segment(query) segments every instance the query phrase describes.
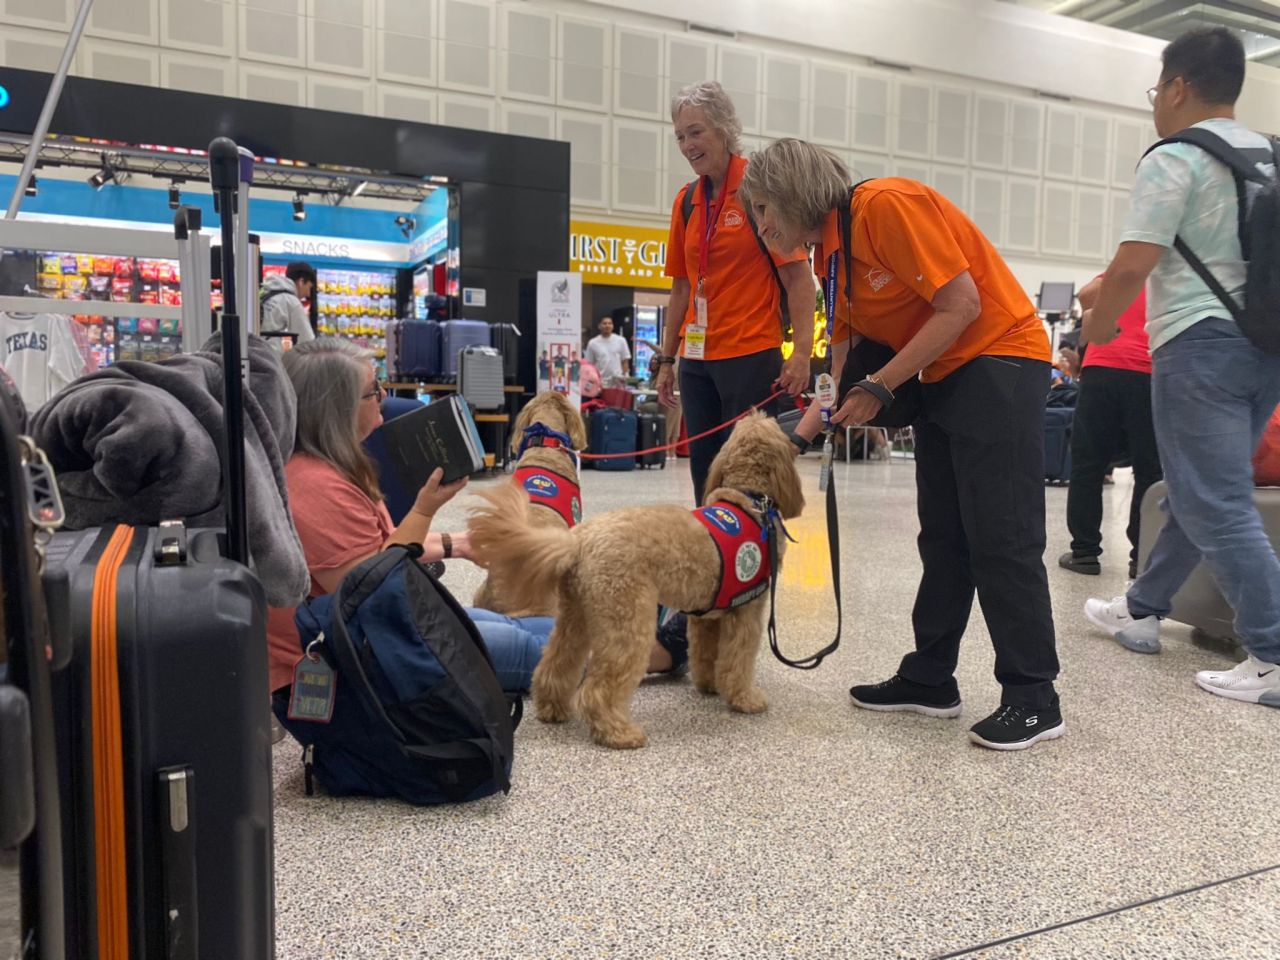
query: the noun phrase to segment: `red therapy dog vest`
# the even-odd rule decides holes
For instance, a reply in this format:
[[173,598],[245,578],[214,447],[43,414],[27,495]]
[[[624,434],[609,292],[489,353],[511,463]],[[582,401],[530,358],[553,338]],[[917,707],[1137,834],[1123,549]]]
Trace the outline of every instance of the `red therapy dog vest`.
[[581,521],[580,489],[577,483],[553,471],[538,467],[526,466],[517,468],[514,475],[516,481],[525,491],[533,504],[554,510],[571,528]]
[[720,558],[720,584],[712,610],[726,610],[734,608],[758,597],[768,588],[771,570],[767,546],[762,528],[750,513],[729,502],[718,501],[714,504],[694,510],[693,514],[704,526],[717,546]]

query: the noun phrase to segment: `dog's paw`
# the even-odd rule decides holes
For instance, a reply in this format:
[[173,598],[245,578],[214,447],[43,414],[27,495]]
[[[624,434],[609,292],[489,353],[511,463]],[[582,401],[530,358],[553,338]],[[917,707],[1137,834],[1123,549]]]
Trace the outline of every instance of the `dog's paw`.
[[600,745],[614,749],[637,749],[645,747],[647,743],[647,738],[643,728],[634,724],[626,726],[592,730],[593,739]]
[[564,723],[570,718],[572,712],[567,705],[545,701],[540,701],[535,698],[535,713],[539,720],[546,723]]
[[764,694],[759,688],[751,688],[727,700],[732,711],[748,714],[758,714],[767,710],[768,704]]

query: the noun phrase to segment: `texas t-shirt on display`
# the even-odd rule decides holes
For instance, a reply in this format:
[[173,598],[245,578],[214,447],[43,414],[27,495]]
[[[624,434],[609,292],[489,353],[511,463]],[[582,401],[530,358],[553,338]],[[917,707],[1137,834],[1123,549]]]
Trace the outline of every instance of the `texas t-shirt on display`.
[[0,313],[0,363],[14,380],[29,411],[34,412],[54,395],[85,372],[86,362],[72,329],[73,320],[66,316],[43,314]]

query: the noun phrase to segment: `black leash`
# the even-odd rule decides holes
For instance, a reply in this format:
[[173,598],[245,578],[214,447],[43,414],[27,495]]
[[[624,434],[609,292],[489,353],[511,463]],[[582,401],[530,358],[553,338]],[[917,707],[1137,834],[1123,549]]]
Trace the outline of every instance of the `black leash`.
[[[826,647],[807,658],[800,660],[789,659],[781,652],[777,640],[775,609],[776,584],[778,575],[777,537],[771,536],[769,542],[771,568],[770,579],[770,614],[768,624],[768,634],[772,652],[779,661],[793,668],[808,670],[818,667],[824,659],[838,649],[842,630],[842,614],[838,519],[833,468],[828,471],[826,494],[826,515],[833,588],[837,611],[837,629],[835,637]],[[852,216],[851,205],[854,192],[865,180],[850,187],[845,202],[837,209],[845,271],[844,293],[852,310],[852,249],[851,236]],[[836,307],[834,303],[825,305],[833,316]]]
[[826,647],[807,658],[796,660],[786,657],[779,648],[777,637],[775,609],[776,585],[779,572],[778,544],[780,535],[785,535],[785,528],[781,528],[780,519],[778,525],[782,533],[770,528],[768,544],[771,568],[769,589],[770,597],[770,609],[768,625],[768,633],[771,650],[776,658],[786,665],[797,669],[810,670],[819,666],[825,658],[836,651],[840,643],[842,628],[842,611],[838,519],[833,470],[827,482],[826,501],[827,530],[831,564],[833,589],[837,608],[837,629],[835,637]]

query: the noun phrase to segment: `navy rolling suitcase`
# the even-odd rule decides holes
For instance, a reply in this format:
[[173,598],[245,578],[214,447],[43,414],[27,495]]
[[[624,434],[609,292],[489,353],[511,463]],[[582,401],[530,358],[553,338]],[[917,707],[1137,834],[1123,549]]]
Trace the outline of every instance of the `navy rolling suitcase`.
[[[274,899],[271,748],[264,589],[248,565],[244,463],[243,384],[239,376],[242,326],[236,315],[231,217],[226,217],[222,250],[227,311],[222,318],[225,414],[224,479],[226,530],[188,530],[179,522],[150,527],[115,526],[54,534],[47,545],[42,587],[51,617],[36,649],[52,649],[48,725],[54,734],[52,807],[42,800],[38,816],[54,825],[60,840],[56,865],[48,861],[49,842],[40,841],[36,857],[23,857],[24,918],[35,915],[26,902],[39,903],[39,920],[25,926],[40,956],[92,957],[101,960],[199,960],[216,956],[268,960],[274,956]],[[209,146],[211,179],[221,210],[232,211],[243,168],[236,145],[222,138]],[[185,237],[185,208],[179,210],[179,238]]]
[[483,321],[465,320],[449,320],[440,324],[441,344],[441,373],[447,377],[457,377],[460,352],[468,346],[490,346],[490,337],[489,324]]
[[400,324],[398,348],[399,374],[407,378],[420,379],[436,378],[442,374],[441,353],[441,326],[437,321],[423,320],[406,320]]
[[[589,452],[597,454],[635,454],[638,431],[636,413],[614,408],[605,408],[593,412],[589,422]],[[610,471],[629,471],[635,469],[637,459],[632,455],[590,461],[596,469]]]
[[490,345],[502,355],[504,380],[508,383],[516,383],[519,376],[519,369],[521,334],[518,327],[514,324],[504,323],[490,325]]
[[[666,416],[661,413],[642,412],[637,414],[637,451],[648,451],[666,444]],[[656,450],[657,452],[639,453],[637,459],[638,465],[645,468],[655,466],[665,470],[667,450]]]
[[1071,433],[1074,414],[1074,408],[1061,408],[1054,407],[1045,409],[1045,478],[1049,483],[1069,483],[1071,471]]

